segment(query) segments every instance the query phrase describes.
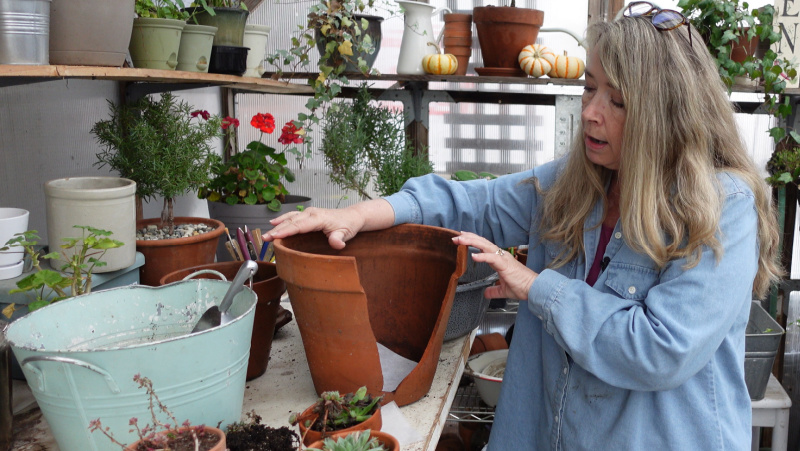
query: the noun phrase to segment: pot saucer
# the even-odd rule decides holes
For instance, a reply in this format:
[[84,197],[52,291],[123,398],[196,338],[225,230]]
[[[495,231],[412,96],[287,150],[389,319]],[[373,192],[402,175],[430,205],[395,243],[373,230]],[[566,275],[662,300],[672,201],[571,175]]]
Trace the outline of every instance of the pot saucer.
[[514,77],[527,77],[527,74],[519,68],[506,68],[480,67],[476,67],[475,70],[480,76],[491,76]]

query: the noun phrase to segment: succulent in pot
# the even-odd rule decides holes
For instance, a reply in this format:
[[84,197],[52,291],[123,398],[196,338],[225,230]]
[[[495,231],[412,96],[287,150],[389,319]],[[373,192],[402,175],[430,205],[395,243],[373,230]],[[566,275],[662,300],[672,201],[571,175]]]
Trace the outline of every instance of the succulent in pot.
[[314,404],[299,414],[292,414],[289,419],[290,424],[299,426],[301,434],[301,440],[307,445],[315,442],[335,432],[340,432],[370,429],[381,429],[380,406],[381,396],[373,397],[367,393],[366,386],[362,386],[356,392],[342,395],[337,391],[323,392]]

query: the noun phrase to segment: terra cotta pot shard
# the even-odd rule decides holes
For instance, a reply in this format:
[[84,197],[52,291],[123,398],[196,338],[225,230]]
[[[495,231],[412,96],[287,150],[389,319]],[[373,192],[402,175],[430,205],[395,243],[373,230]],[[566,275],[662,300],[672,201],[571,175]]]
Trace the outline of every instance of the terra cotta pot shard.
[[[298,235],[275,241],[278,274],[285,281],[303,342],[315,389],[319,395],[325,391],[354,392],[365,385],[369,393],[383,394],[383,404],[393,401],[402,406],[416,401],[426,394],[432,384],[458,280],[466,268],[467,247],[454,245],[451,239],[459,234],[448,229],[418,225],[400,225],[386,230],[360,233],[341,250],[332,249],[321,232]],[[379,345],[417,364],[392,391],[384,390],[384,376],[379,355]]]

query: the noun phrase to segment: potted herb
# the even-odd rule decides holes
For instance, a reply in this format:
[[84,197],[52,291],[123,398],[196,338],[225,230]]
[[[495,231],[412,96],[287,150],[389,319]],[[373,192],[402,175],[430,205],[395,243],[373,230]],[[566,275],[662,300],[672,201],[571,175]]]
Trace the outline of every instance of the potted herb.
[[338,433],[319,441],[312,443],[307,450],[326,451],[400,451],[400,446],[398,440],[389,434],[379,431],[364,430],[350,433]]
[[211,139],[221,136],[220,119],[204,111],[195,111],[187,102],[177,99],[172,93],[166,92],[157,100],[147,96],[132,104],[120,105],[110,104],[111,118],[97,122],[91,129],[101,146],[96,166],[108,165],[122,176],[135,181],[137,185],[137,196],[146,200],[159,196],[163,198],[164,205],[160,218],[137,220],[137,250],[145,255],[145,264],[140,270],[140,283],[157,287],[160,278],[174,270],[213,262],[217,239],[224,231],[224,225],[216,220],[204,218],[175,218],[173,210],[174,198],[199,188],[208,182],[211,166],[217,158],[211,147]]
[[342,395],[337,391],[323,392],[316,402],[299,414],[292,414],[289,419],[290,424],[299,426],[301,439],[306,445],[319,441],[335,432],[349,432],[368,429],[379,430],[382,423],[380,413],[380,403],[382,396],[373,397],[368,394],[365,385],[355,392]]
[[412,143],[408,142],[404,130],[404,117],[402,111],[397,111],[381,106],[371,97],[367,85],[363,84],[354,100],[337,102],[326,111],[322,121],[324,137],[320,149],[325,159],[326,166],[330,169],[329,179],[341,188],[355,191],[363,199],[371,199],[370,188],[374,185],[375,190],[383,197],[397,192],[409,178],[427,174],[434,171],[426,153],[415,155]]
[[[784,57],[780,57],[769,47],[780,40],[781,36],[773,27],[775,9],[770,3],[759,8],[749,9],[748,3],[737,0],[680,0],[678,6],[691,23],[703,37],[705,43],[715,60],[722,80],[730,89],[737,80],[742,78],[752,80],[764,88],[764,106],[769,113],[779,119],[785,119],[790,115],[792,110],[789,97],[780,100],[788,80],[793,80],[797,77],[796,64]],[[777,143],[787,135],[787,130],[780,126],[770,128],[770,134]],[[735,52],[744,42],[759,40],[761,44],[752,46],[749,51]],[[795,140],[800,142],[800,136],[794,135]],[[736,57],[735,53],[741,53],[740,57]],[[761,51],[753,51],[759,47]]]
[[[211,217],[222,222],[231,230],[244,227],[257,228],[264,232],[272,228],[269,220],[284,213],[309,206],[312,200],[307,197],[289,194],[285,182],[294,182],[295,176],[288,166],[288,161],[284,150],[278,150],[262,142],[265,136],[273,133],[276,128],[275,118],[269,113],[258,113],[251,118],[250,125],[259,131],[259,139],[250,142],[243,151],[233,153],[225,162],[217,158],[210,168],[210,180],[199,189],[197,197],[208,200],[209,213]],[[295,143],[302,143],[304,138],[304,130],[299,129],[290,121],[282,127],[278,142],[286,146]],[[236,129],[240,123],[238,119],[228,117],[222,120],[222,125],[230,147],[236,149]],[[218,261],[227,261],[231,258],[225,248],[225,240],[221,237],[217,250]]]
[[[342,87],[349,84],[346,72],[359,72],[363,74],[378,73],[371,66],[378,52],[381,39],[380,23],[383,17],[363,14],[365,10],[374,8],[379,4],[373,0],[316,0],[309,8],[304,23],[299,25],[297,33],[290,38],[290,46],[267,56],[266,61],[277,68],[275,78],[291,78],[293,73],[310,71],[313,49],[318,49],[320,57],[315,68],[311,71],[318,74],[308,82],[315,89],[314,97],[306,102],[307,113],[301,113],[294,122],[297,127],[306,130],[305,147],[302,151],[293,146],[287,151],[297,155],[302,166],[303,159],[312,157],[313,141],[310,135],[314,125],[320,121],[320,109],[324,110],[341,92]],[[394,14],[395,9],[388,9],[388,15]]]
[[[122,242],[110,238],[112,232],[87,226],[73,226],[81,231],[80,238],[64,238],[65,243],[60,245],[60,251],[53,251],[43,255],[38,245],[40,239],[37,231],[32,230],[17,234],[0,248],[0,253],[8,252],[14,247],[22,247],[24,253],[30,257],[35,272],[16,282],[17,287],[8,293],[29,293],[32,300],[27,306],[27,311],[33,311],[57,301],[91,292],[92,282],[92,274],[95,269],[107,265],[101,259],[107,250],[124,246]],[[61,258],[66,262],[61,268],[61,272],[42,268],[42,260]],[[10,319],[17,309],[16,304],[11,303],[2,310],[3,315]]]
[[[92,432],[99,431],[110,439],[115,444],[128,451],[172,450],[177,451],[185,450],[202,451],[226,451],[226,436],[220,429],[203,425],[193,426],[187,421],[180,423],[156,394],[151,380],[138,374],[133,377],[134,382],[141,388],[145,389],[149,398],[149,408],[153,423],[140,428],[137,418],[131,418],[130,424],[140,439],[131,445],[126,445],[117,440],[108,427],[104,428],[100,418],[90,421],[88,429]],[[165,420],[158,419],[159,414],[163,416]]]
[[173,0],[135,0],[135,11],[138,16],[134,21],[130,45],[131,58],[135,67],[166,70],[176,70],[182,32],[190,13],[185,11]]

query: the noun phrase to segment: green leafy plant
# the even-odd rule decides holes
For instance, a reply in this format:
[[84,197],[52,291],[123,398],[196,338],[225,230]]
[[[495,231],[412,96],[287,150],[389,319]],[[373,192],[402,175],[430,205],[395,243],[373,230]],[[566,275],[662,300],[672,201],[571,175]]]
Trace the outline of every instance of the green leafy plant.
[[370,430],[364,430],[355,432],[339,438],[326,437],[323,441],[323,445],[321,450],[316,448],[307,448],[308,450],[327,451],[381,451],[385,450],[384,446],[375,438],[370,436]]
[[[104,428],[100,419],[90,420],[88,428],[90,432],[99,431],[107,437],[115,444],[126,450],[140,451],[159,450],[165,451],[181,449],[206,450],[210,449],[219,442],[219,437],[208,431],[204,425],[192,426],[188,420],[180,423],[156,394],[152,382],[149,378],[136,374],[133,378],[140,388],[145,388],[149,398],[149,408],[153,422],[140,428],[137,417],[131,418],[129,423],[136,432],[140,440],[136,446],[129,447],[116,439],[108,426]],[[165,416],[166,421],[159,420],[159,415]]]
[[211,139],[222,136],[221,120],[205,111],[193,111],[193,107],[167,91],[157,101],[147,95],[134,104],[117,105],[109,101],[111,119],[98,121],[91,130],[103,149],[97,154],[98,161],[94,164],[101,167],[107,165],[124,177],[134,180],[137,185],[137,197],[147,200],[159,194],[165,200],[161,216],[162,226],[166,224],[171,234],[174,228],[174,217],[173,206],[175,197],[204,186],[209,181],[211,165],[219,160],[210,145]]
[[771,186],[782,186],[789,183],[793,183],[797,184],[800,180],[800,146],[797,142],[787,138],[783,143],[791,143],[788,145],[782,145],[777,147],[767,164],[767,169],[770,175],[766,180]]
[[183,3],[177,3],[173,0],[135,0],[135,11],[139,18],[160,18],[180,20],[186,21],[190,19],[190,12],[183,10]]
[[355,191],[364,199],[371,198],[368,190],[372,181],[376,190],[382,197],[398,191],[409,178],[434,172],[426,153],[415,154],[412,143],[408,142],[405,134],[403,113],[381,106],[371,98],[367,85],[363,83],[356,98],[351,101],[341,101],[334,104],[325,112],[323,124],[324,135],[320,149],[330,171],[329,176],[330,180],[341,188]]
[[330,391],[322,393],[313,407],[306,416],[296,414],[292,414],[289,419],[291,425],[303,424],[305,428],[316,430],[324,433],[344,429],[363,422],[370,418],[377,408],[382,397],[373,397],[368,394],[365,386],[360,388],[354,393],[342,395],[337,391]]
[[467,170],[458,170],[451,175],[451,179],[457,181],[467,181],[481,179],[485,179],[489,180],[497,178],[497,176],[491,173],[483,171],[477,173],[473,171]]
[[[36,229],[17,234],[0,248],[0,252],[9,252],[12,246],[21,246],[30,259],[35,272],[17,282],[17,288],[9,291],[9,293],[33,293],[29,296],[34,300],[27,306],[30,312],[56,301],[91,292],[93,269],[107,265],[101,259],[107,250],[123,246],[122,242],[109,238],[112,232],[87,226],[73,226],[81,231],[81,238],[64,238],[65,243],[60,245],[61,250],[42,255],[42,250],[37,248],[40,238]],[[41,268],[41,260],[60,259],[66,262],[61,268],[61,272]],[[2,311],[9,319],[17,307],[12,303]]]
[[194,0],[191,5],[193,7],[201,7],[212,16],[217,15],[212,8],[238,8],[244,10],[248,9],[244,1],[242,0]]
[[[275,130],[275,119],[270,113],[259,113],[254,115],[250,123],[261,132],[260,140],[249,142],[245,151],[233,154],[225,163],[218,158],[211,167],[212,179],[199,190],[198,197],[213,202],[225,202],[231,205],[240,204],[266,204],[271,211],[279,211],[288,193],[283,181],[293,182],[295,178],[294,174],[287,166],[288,162],[285,153],[268,146],[260,141],[265,133],[270,134]],[[278,141],[283,144],[303,143],[303,130],[297,130],[291,121],[284,125]],[[230,117],[222,119],[222,125],[231,141],[235,143],[235,130],[239,125],[239,121]]]
[[[680,0],[678,6],[703,37],[709,50],[715,59],[721,78],[729,88],[734,84],[736,77],[745,77],[758,82],[764,86],[764,107],[772,115],[783,121],[792,111],[789,96],[781,102],[781,95],[785,90],[788,81],[795,79],[797,75],[796,64],[785,57],[780,57],[769,47],[780,40],[782,36],[773,28],[773,23],[775,11],[773,6],[768,4],[760,8],[750,9],[748,3],[737,0]],[[763,55],[757,53],[748,55],[742,63],[731,59],[732,50],[740,38],[757,38],[765,48]],[[787,136],[787,129],[777,125],[768,131],[776,142]],[[788,131],[796,141],[800,141],[800,136],[793,131]]]
[[[362,55],[376,52],[375,44],[366,31],[369,24],[367,19],[355,17],[369,8],[376,8],[379,3],[374,0],[314,0],[308,11],[304,25],[299,25],[296,33],[291,37],[290,46],[267,56],[266,61],[276,67],[275,78],[290,78],[295,72],[310,72],[311,54],[317,47],[317,32],[323,41],[323,49],[314,72],[317,76],[308,80],[314,91],[314,95],[305,105],[307,112],[300,113],[294,122],[297,127],[308,131],[304,150],[300,150],[295,147],[290,148],[289,152],[295,154],[301,163],[312,156],[313,140],[311,133],[322,118],[321,112],[342,93],[342,86],[349,85],[349,80],[345,74],[348,63],[355,65],[362,74],[378,74],[378,70],[369,68]],[[384,7],[390,16],[398,10],[392,8]]]

